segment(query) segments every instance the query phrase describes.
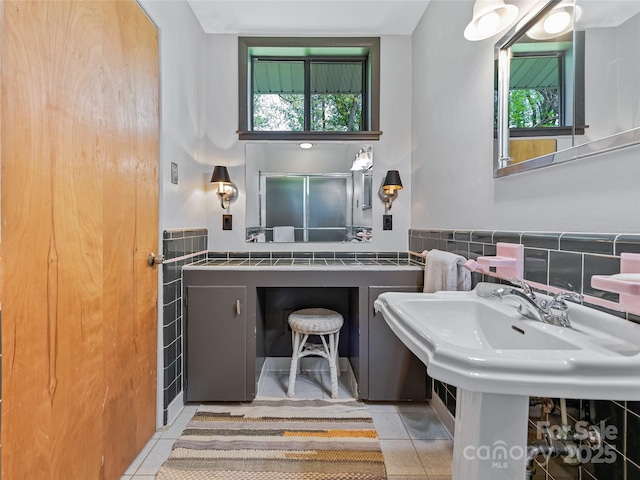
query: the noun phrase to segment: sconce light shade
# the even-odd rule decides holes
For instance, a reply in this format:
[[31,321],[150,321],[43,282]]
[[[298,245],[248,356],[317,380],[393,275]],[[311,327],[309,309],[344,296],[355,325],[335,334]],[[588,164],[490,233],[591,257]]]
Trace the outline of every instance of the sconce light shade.
[[397,197],[399,189],[400,191],[403,187],[399,172],[396,170],[389,170],[386,175],[383,183],[379,192],[379,197],[385,202],[385,206],[386,210],[390,210],[393,202]]
[[399,190],[403,188],[399,172],[396,170],[389,170],[387,173],[382,187],[385,193],[392,194]]
[[555,7],[550,11],[537,23],[526,32],[527,36],[535,40],[549,40],[565,34],[573,30],[574,24],[581,16],[582,10],[579,6],[568,3],[569,4],[561,4]]
[[473,16],[471,21],[465,29],[464,36],[467,40],[474,41],[484,40],[497,34],[508,28],[514,21],[518,14],[518,6],[505,4],[503,0],[476,0],[473,10]]
[[237,197],[238,193],[236,186],[231,182],[227,167],[223,166],[215,166],[214,169],[211,180],[211,184],[217,184],[216,193],[220,200],[221,207],[226,210],[229,206],[230,202],[234,201]]
[[211,183],[216,183],[231,184],[231,182],[228,171],[226,166],[215,166],[211,180]]

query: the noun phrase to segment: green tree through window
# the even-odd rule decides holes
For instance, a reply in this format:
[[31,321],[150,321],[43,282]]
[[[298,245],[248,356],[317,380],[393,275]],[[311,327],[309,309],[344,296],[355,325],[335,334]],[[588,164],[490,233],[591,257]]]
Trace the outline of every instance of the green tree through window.
[[280,60],[269,58],[252,57],[253,101],[253,131],[297,131],[350,132],[363,130],[363,95],[365,91],[365,79],[363,73],[366,69],[366,59],[355,59],[347,61],[343,58],[317,60],[313,58]]
[[560,126],[559,98],[557,89],[512,89],[509,94],[509,128],[529,128],[552,127]]

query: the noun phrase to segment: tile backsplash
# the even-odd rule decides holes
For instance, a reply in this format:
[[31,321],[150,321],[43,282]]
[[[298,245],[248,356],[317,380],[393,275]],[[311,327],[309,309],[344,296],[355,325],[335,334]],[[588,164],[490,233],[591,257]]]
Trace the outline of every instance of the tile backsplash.
[[206,258],[206,251],[208,239],[208,229],[173,229],[163,231],[163,290],[162,294],[163,316],[163,383],[163,418],[166,426],[168,418],[168,408],[170,404],[182,390],[183,380],[182,373],[183,369],[182,358],[183,345],[182,340],[183,325],[182,308],[182,287],[181,270],[184,265],[200,261]]
[[[478,257],[496,255],[496,242],[519,243],[524,245],[525,257],[524,280],[576,292],[596,298],[616,302],[619,295],[590,287],[591,275],[606,275],[619,273],[620,253],[640,253],[640,234],[608,234],[540,232],[410,229],[409,234],[409,250],[420,254],[424,250],[438,249],[452,252],[474,260]],[[588,399],[566,399],[570,418],[573,422],[584,420],[594,424],[604,423],[615,428],[615,433],[606,438],[604,446],[596,453],[587,453],[590,457],[577,466],[567,464],[561,459],[553,459],[547,464],[537,464],[534,480],[640,480],[640,402],[611,401],[596,401]],[[552,399],[556,409],[549,413],[540,413],[540,409],[534,406],[530,409],[529,428],[530,437],[534,439],[540,436],[538,429],[539,420],[550,421],[552,425],[557,421],[559,399]],[[434,392],[447,408],[451,414],[455,415],[456,397],[456,387],[434,380]],[[631,321],[640,323],[640,317],[627,312],[590,305]],[[494,278],[473,272],[473,284],[482,281],[499,282]],[[414,261],[422,261],[420,257],[412,255]],[[640,383],[640,378],[630,380]]]

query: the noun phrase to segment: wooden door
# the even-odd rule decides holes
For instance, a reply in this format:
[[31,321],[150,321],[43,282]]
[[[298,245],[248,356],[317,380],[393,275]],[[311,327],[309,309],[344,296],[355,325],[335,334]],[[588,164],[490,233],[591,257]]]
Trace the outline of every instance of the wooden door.
[[148,266],[145,258],[158,246],[158,55],[156,30],[134,0],[102,1],[5,1],[1,3],[1,162],[3,374],[2,423],[2,477],[8,479],[118,479],[155,431],[157,340],[157,270]]
[[216,401],[247,401],[247,354],[246,348],[247,338],[246,286],[188,286],[187,291],[186,344],[185,348],[186,360],[186,399],[191,402]]

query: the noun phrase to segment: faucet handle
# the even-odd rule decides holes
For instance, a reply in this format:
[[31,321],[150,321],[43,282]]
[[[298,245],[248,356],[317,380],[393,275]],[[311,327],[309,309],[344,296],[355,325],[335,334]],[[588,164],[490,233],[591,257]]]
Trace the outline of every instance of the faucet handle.
[[530,285],[528,284],[523,280],[514,277],[510,279],[510,282],[514,285],[522,289],[524,294],[531,299],[534,300],[536,299],[536,296],[532,289]]
[[558,307],[562,307],[566,308],[565,298],[571,300],[578,302],[582,302],[584,298],[581,294],[574,292],[560,292],[554,296],[549,305],[550,308]]
[[575,292],[560,292],[554,296],[552,300],[546,306],[554,322],[562,326],[569,327],[570,323],[568,317],[568,306],[565,301],[565,298],[579,302],[583,301],[583,296]]

